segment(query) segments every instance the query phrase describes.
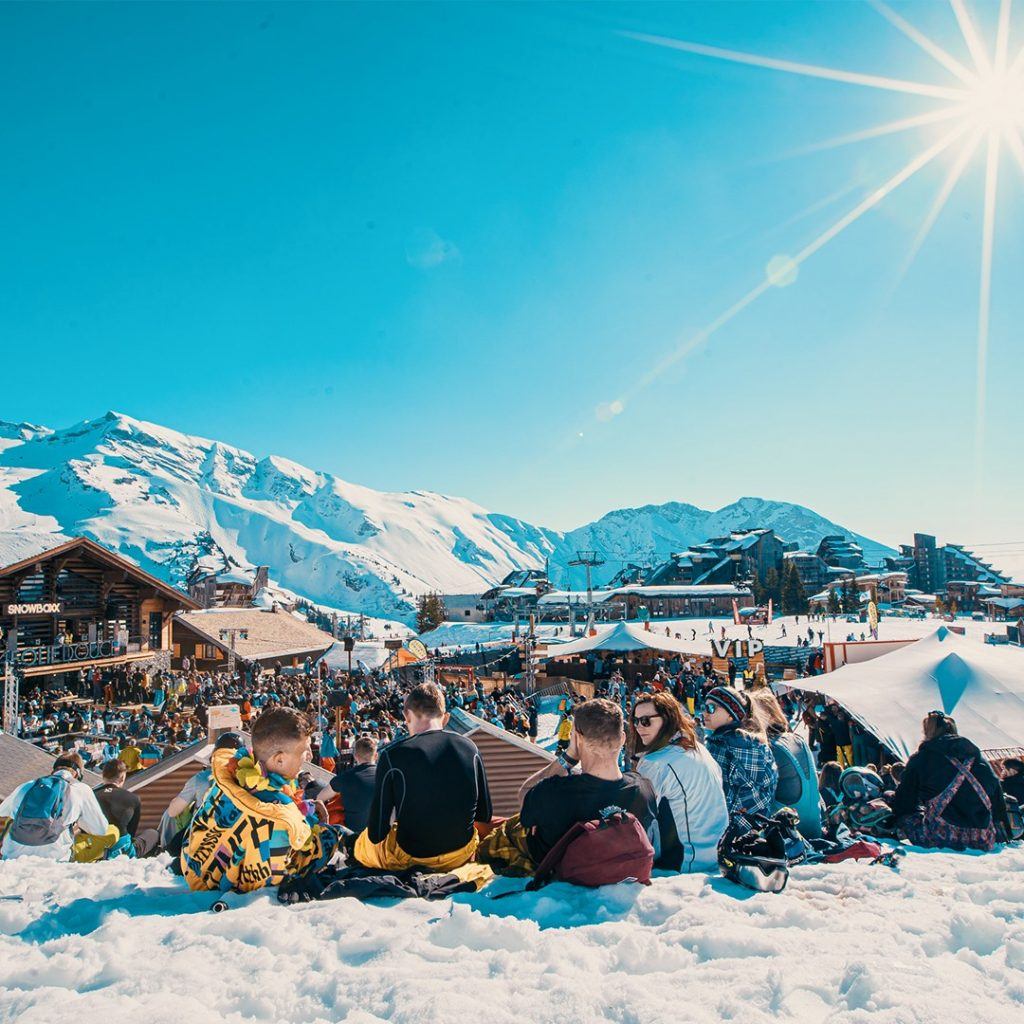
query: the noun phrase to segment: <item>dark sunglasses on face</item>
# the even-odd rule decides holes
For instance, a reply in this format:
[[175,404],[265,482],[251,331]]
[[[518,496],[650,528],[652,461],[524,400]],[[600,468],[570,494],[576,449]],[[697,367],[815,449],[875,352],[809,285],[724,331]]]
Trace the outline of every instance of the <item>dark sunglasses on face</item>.
[[704,713],[707,715],[713,715],[721,707],[714,701],[707,701],[704,706]]
[[656,714],[654,715],[646,715],[634,716],[634,724],[643,728],[649,728],[656,720],[660,720],[663,716]]

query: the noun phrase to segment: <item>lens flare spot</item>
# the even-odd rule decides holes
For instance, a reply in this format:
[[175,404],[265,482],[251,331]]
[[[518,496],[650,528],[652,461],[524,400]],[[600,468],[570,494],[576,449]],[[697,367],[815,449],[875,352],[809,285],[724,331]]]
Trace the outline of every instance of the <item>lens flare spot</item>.
[[799,269],[797,262],[790,256],[782,254],[777,254],[768,261],[765,270],[766,276],[770,284],[775,287],[783,288],[793,284],[797,280]]

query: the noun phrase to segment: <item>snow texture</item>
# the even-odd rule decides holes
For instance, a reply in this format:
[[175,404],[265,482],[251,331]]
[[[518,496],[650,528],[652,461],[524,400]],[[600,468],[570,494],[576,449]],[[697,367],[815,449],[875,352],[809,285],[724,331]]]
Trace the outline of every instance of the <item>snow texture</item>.
[[489,890],[436,904],[418,901],[364,904],[351,900],[282,908],[270,893],[228,897],[229,912],[209,913],[215,894],[191,894],[165,871],[165,859],[64,866],[26,859],[0,864],[0,893],[25,897],[20,901],[0,900],[0,1020],[30,1024],[69,1020],[159,1024],[246,1022],[442,1024],[480,1020],[501,1024],[612,1021],[622,1024],[713,1022],[828,1024],[1012,1024],[1024,1014],[1024,849],[975,856],[911,851],[898,872],[864,862],[794,868],[788,889],[780,895],[754,894],[710,875],[658,877],[649,889],[627,884],[591,891],[560,884],[494,902],[488,893],[522,887],[522,881],[498,880]]

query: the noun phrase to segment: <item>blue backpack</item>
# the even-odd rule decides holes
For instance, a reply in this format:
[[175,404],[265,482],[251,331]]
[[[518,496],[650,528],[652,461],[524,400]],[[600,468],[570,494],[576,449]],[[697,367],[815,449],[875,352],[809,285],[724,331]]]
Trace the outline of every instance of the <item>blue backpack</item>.
[[24,846],[39,847],[54,843],[68,827],[63,820],[65,806],[70,787],[68,780],[63,775],[55,774],[36,780],[24,795],[12,823],[9,834],[12,840]]

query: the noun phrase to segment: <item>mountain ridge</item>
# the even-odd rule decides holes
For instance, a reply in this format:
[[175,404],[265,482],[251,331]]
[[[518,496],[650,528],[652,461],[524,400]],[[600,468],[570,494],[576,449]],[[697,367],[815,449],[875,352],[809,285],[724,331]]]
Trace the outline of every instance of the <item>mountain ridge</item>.
[[809,546],[828,533],[846,533],[870,550],[887,553],[891,549],[834,523],[802,505],[747,496],[714,511],[681,501],[616,509],[574,530],[560,532],[486,509],[471,500],[434,491],[380,492],[278,455],[257,456],[238,447],[111,411],[62,429],[0,422],[0,555],[26,547],[27,538],[84,534],[124,554],[155,574],[180,585],[194,557],[208,557],[235,565],[268,564],[276,583],[319,604],[408,622],[413,618],[416,596],[431,589],[449,593],[479,593],[514,569],[550,566],[552,580],[561,586],[580,586],[583,572],[567,565],[579,549],[598,550],[607,561],[595,578],[604,583],[626,562],[652,563],[711,537],[754,526],[771,526],[786,540]]

